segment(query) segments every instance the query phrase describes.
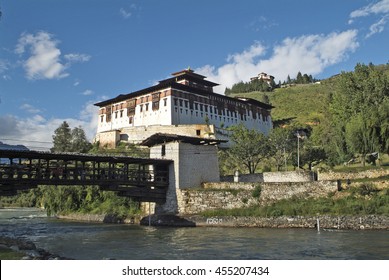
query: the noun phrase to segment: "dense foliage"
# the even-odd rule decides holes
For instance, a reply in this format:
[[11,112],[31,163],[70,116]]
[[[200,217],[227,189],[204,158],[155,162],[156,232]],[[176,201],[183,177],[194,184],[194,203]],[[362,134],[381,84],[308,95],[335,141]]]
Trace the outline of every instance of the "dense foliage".
[[367,66],[359,63],[355,68],[355,72],[342,73],[338,78],[336,85],[336,89],[332,94],[330,98],[331,128],[331,133],[333,136],[332,144],[340,158],[347,158],[348,155],[360,154],[362,158],[362,162],[365,163],[366,155],[370,153],[377,152],[389,153],[389,78],[381,71],[371,64]]
[[[13,197],[1,197],[0,202],[0,207],[9,206],[34,207],[44,207],[49,215],[64,214],[77,212],[81,213],[102,214],[108,214],[123,218],[132,214],[139,212],[139,203],[134,201],[127,197],[119,197],[115,192],[109,191],[101,191],[98,186],[39,186],[38,188],[23,192]],[[124,155],[135,157],[145,156],[149,152],[130,144],[119,144],[117,149],[101,149],[97,142],[93,147],[87,140],[85,134],[82,128],[78,127],[71,130],[65,121],[55,130],[53,137],[53,146],[52,151],[57,152],[86,152],[103,154]]]
[[319,80],[316,79],[312,77],[314,76],[306,74],[303,74],[299,71],[295,79],[291,79],[289,75],[288,74],[287,81],[284,81],[283,85],[284,84],[308,84],[313,83]]
[[139,204],[126,197],[119,197],[114,192],[106,191],[100,191],[98,186],[39,186],[38,188],[23,192],[14,197],[1,197],[0,206],[39,207],[44,207],[48,215],[65,214],[78,212],[79,213],[102,214],[111,214],[120,217],[126,217],[135,213],[139,212]]

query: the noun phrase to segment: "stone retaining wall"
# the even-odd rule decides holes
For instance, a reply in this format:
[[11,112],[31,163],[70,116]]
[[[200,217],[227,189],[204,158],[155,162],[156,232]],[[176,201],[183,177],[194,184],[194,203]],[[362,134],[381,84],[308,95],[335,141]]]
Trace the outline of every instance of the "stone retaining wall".
[[326,196],[330,193],[335,193],[338,189],[337,182],[331,181],[317,181],[315,182],[285,183],[230,183],[226,182],[218,183],[205,183],[201,189],[192,189],[180,190],[179,211],[180,214],[193,214],[202,212],[206,210],[221,209],[230,209],[246,207],[254,205],[263,205],[283,199],[288,199],[294,197],[303,199],[310,198],[314,198]]
[[356,172],[352,171],[348,172],[336,172],[332,171],[326,172],[318,172],[318,180],[345,180],[349,179],[351,180],[355,179],[372,178],[378,178],[384,176],[388,176],[389,174],[389,169],[385,169],[381,168],[382,169],[363,170],[365,171]]

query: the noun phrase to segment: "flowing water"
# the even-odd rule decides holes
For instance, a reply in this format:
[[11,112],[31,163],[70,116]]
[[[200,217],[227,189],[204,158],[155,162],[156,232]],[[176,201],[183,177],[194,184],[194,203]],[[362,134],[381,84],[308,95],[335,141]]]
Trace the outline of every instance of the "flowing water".
[[318,232],[313,229],[284,229],[199,227],[195,228],[153,227],[130,225],[72,222],[47,217],[41,209],[21,208],[19,209],[0,209],[0,234],[32,241],[39,247],[54,254],[69,258],[93,260],[108,259],[118,259],[122,260],[133,259],[164,259],[168,260],[179,259],[187,260],[192,259],[299,259],[389,259],[389,231],[382,230],[356,231],[346,230],[324,231]]

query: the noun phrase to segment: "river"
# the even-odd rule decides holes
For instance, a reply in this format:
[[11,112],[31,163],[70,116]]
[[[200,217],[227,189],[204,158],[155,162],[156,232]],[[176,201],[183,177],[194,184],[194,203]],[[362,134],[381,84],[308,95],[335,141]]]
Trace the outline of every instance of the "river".
[[63,220],[47,217],[44,211],[39,209],[21,208],[19,209],[0,209],[0,234],[32,241],[40,248],[61,256],[81,260],[93,260],[110,259],[127,260],[134,259],[138,260],[149,259],[172,260],[211,259],[258,259],[281,260],[350,259],[354,260],[363,259],[389,259],[389,232],[384,230],[368,230],[354,231],[350,230],[328,231],[317,231],[313,229],[285,229],[201,227],[193,228],[163,227],[148,227],[136,225],[109,224],[76,222]]

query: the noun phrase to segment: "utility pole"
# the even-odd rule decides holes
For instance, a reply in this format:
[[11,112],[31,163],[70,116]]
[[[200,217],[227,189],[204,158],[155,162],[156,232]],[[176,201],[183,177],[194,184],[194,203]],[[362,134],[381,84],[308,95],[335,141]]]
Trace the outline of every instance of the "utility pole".
[[306,134],[305,133],[303,130],[297,130],[295,134],[295,135],[297,138],[297,168],[299,171],[300,167],[300,155],[299,157],[300,151],[299,151],[300,149],[300,138],[303,139]]
[[299,142],[300,136],[298,131],[297,134],[297,145],[298,143],[297,148],[297,168],[298,170],[300,169],[299,165],[300,167],[299,162]]

